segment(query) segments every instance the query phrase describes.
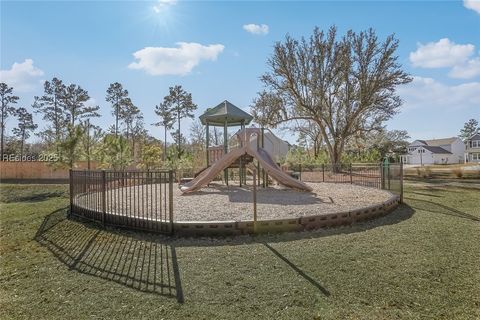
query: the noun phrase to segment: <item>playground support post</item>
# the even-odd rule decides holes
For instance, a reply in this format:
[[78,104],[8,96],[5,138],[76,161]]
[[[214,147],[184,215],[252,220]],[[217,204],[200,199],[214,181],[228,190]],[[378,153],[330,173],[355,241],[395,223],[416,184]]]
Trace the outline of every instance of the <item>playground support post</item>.
[[[266,181],[266,173],[264,169],[262,167],[262,184],[263,188],[267,187],[268,185],[268,181]],[[264,129],[262,126],[261,131],[261,144],[262,150],[265,146],[264,145]]]
[[[227,118],[225,118],[224,125],[224,154],[225,156],[228,152],[228,148],[227,131]],[[224,171],[224,175],[225,183],[227,186],[229,185],[228,180],[228,169],[227,167]]]
[[209,131],[209,123],[207,123],[206,126],[206,157],[206,167],[210,166],[209,165],[209,150],[208,152],[209,144],[209,138],[210,140]]
[[254,169],[253,172],[253,222],[254,235],[256,233],[257,229],[257,192],[256,194],[257,188],[256,173]]
[[[255,176],[258,175],[258,181],[254,184],[258,183],[258,186],[260,186],[261,176],[261,168],[260,163],[257,159],[257,173],[253,175]],[[260,136],[259,138],[257,133],[257,140],[256,138],[257,146],[257,151],[258,151],[260,144]]]
[[403,203],[403,173],[404,175],[403,168],[403,161],[401,161],[400,164],[400,203]]

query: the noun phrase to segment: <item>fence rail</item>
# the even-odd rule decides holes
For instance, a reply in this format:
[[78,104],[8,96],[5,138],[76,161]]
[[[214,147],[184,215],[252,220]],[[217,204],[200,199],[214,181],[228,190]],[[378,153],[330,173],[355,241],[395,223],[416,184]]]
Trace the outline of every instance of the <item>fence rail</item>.
[[97,170],[93,171],[79,170],[70,170],[70,200],[71,214],[107,225],[165,233],[173,233],[173,188],[174,176],[172,170],[152,171],[113,171]]
[[[116,171],[94,170],[70,170],[70,214],[94,221],[106,226],[126,227],[130,229],[144,230],[168,234],[173,234],[175,230],[173,203],[173,187],[175,176],[173,170],[143,171],[134,170]],[[400,197],[400,203],[403,199],[403,164],[349,165],[334,166],[328,165],[306,168],[298,167],[298,179],[308,182],[345,183],[386,190]],[[255,205],[255,200],[251,200]]]
[[395,194],[400,195],[403,199],[403,164],[385,164],[341,164],[335,165],[327,164],[315,166],[308,166],[296,165],[289,168],[299,179],[305,182],[347,183],[362,186],[388,190]]

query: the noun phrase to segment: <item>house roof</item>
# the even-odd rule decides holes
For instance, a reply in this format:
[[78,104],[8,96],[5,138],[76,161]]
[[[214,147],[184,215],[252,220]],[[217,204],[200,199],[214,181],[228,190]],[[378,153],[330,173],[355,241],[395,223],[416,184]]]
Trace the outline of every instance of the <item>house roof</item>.
[[452,153],[448,151],[441,147],[437,146],[421,146],[425,149],[435,154],[452,154]]
[[237,107],[228,101],[226,100],[213,108],[209,108],[199,117],[203,125],[207,124],[214,126],[224,126],[225,122],[227,122],[227,126],[238,126],[242,124],[247,125],[252,121],[253,117],[249,114]]
[[469,138],[466,140],[475,140],[479,139],[480,141],[480,133],[476,133],[474,134]]
[[453,143],[453,142],[459,138],[456,137],[453,137],[449,138],[437,139],[427,140],[423,141],[429,146],[436,146],[449,145]]

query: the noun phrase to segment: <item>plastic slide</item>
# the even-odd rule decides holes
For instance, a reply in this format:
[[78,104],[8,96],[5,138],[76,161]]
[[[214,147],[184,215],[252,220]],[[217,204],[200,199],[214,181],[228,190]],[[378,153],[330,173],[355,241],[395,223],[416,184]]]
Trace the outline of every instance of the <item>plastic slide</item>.
[[257,151],[247,147],[242,147],[237,149],[233,149],[209,167],[199,174],[196,178],[180,187],[180,190],[185,193],[194,192],[208,184],[221,172],[228,167],[238,158],[245,154],[248,154],[257,159],[264,170],[276,181],[285,186],[301,190],[309,191],[313,190],[308,185],[284,173],[275,163],[266,151],[259,147]]
[[294,178],[282,171],[273,160],[268,153],[263,148],[258,148],[258,151],[252,150],[248,150],[252,152],[251,155],[259,161],[262,168],[266,171],[268,175],[282,185],[292,188],[307,191],[312,191],[312,188],[301,181]]

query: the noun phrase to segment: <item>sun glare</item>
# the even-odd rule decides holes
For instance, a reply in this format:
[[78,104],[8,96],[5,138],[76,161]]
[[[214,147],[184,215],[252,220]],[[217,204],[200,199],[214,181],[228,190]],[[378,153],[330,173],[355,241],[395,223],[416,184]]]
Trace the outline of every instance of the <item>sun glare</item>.
[[177,6],[178,2],[177,0],[159,0],[150,5],[149,3],[146,19],[155,25],[156,30],[160,29],[163,32],[169,32],[172,28],[173,30],[177,21],[177,11],[175,7]]

